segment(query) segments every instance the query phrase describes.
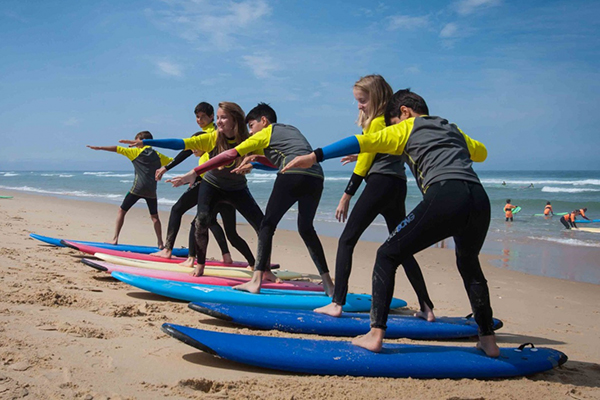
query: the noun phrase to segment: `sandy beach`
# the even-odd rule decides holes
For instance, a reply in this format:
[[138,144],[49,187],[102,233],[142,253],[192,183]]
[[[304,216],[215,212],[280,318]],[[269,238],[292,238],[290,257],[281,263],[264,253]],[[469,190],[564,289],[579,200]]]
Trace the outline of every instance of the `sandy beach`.
[[[241,329],[190,310],[185,302],[174,301],[133,288],[81,263],[82,254],[71,249],[51,247],[29,238],[29,233],[72,239],[103,241],[111,238],[117,207],[109,204],[49,197],[4,190],[2,195],[13,195],[13,199],[0,201],[0,226],[3,242],[0,247],[0,399],[153,399],[158,398],[319,399],[600,399],[600,287],[593,284],[536,276],[494,267],[489,263],[490,255],[481,257],[490,288],[494,316],[505,323],[497,333],[499,345],[508,347],[531,341],[537,346],[556,348],[568,355],[569,361],[560,368],[530,377],[488,380],[428,380],[338,377],[300,375],[257,368],[226,361],[201,352],[164,334],[159,327],[165,322],[223,331],[275,336],[291,336],[282,332]],[[470,313],[469,303],[456,267],[453,250],[431,248],[417,255],[439,316],[463,316]],[[277,230],[272,259],[286,269],[313,274],[317,271],[296,231]],[[378,243],[360,242],[355,252],[350,288],[354,293],[370,293],[371,271]],[[127,215],[120,241],[124,243],[156,245],[150,219],[145,208],[135,206]],[[409,302],[406,314],[417,307],[416,298],[403,273],[398,271],[395,295]],[[333,270],[337,239],[322,236],[329,266]],[[247,225],[239,224],[240,234],[247,239],[252,249],[256,249],[256,235]],[[186,216],[176,245],[186,245],[190,214]],[[472,346],[476,339],[427,343]],[[211,239],[208,256],[219,257],[217,246]],[[169,214],[160,212],[164,235]],[[241,256],[234,252],[234,259],[242,260]]]

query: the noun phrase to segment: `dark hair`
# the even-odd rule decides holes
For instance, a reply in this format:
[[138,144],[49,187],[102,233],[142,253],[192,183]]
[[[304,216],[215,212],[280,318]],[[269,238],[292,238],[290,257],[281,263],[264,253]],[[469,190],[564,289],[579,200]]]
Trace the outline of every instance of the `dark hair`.
[[201,102],[196,106],[194,110],[194,114],[199,114],[197,113],[201,112],[205,114],[210,117],[214,117],[214,109],[212,105],[206,102]]
[[551,202],[549,201],[548,200],[547,205],[551,205]]
[[153,138],[152,134],[148,131],[142,131],[137,134],[136,134],[135,138],[136,140],[153,139]]
[[277,123],[277,116],[275,111],[272,107],[265,103],[261,102],[251,110],[246,116],[245,120],[246,124],[250,121],[256,120],[260,120],[260,118],[264,116],[270,123]]
[[387,126],[391,125],[391,119],[395,117],[399,117],[401,113],[399,108],[402,106],[408,107],[418,114],[424,115],[428,115],[429,111],[425,100],[417,94],[410,91],[410,87],[396,92],[388,102],[385,111],[385,121]]
[[511,202],[511,199],[507,199],[506,202],[509,203]]

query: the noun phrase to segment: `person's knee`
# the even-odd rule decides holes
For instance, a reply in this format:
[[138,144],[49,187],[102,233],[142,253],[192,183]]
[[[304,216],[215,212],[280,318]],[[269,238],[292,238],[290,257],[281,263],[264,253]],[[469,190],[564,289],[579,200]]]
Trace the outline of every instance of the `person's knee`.
[[210,225],[211,217],[210,213],[206,212],[199,212],[196,217],[195,221],[197,229],[200,226],[204,227],[208,227]]
[[152,221],[155,223],[158,222],[160,222],[160,219],[158,214],[151,214],[150,216]]

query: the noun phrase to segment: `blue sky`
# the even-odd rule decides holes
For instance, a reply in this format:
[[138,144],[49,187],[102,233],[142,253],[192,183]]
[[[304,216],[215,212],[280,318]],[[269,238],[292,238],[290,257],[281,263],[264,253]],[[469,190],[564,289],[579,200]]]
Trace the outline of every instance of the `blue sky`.
[[[427,100],[431,113],[456,122],[468,135],[487,144],[489,159],[477,169],[600,169],[599,107],[600,103],[600,1],[550,1],[465,0],[449,1],[320,1],[246,0],[46,1],[3,0],[0,6],[0,170],[27,169],[128,170],[131,166],[125,157],[89,150],[84,145],[112,145],[142,130],[150,130],[156,138],[187,137],[198,129],[192,111],[198,102],[234,101],[248,110],[261,100],[274,106],[281,122],[298,126],[315,148],[360,131],[354,123],[357,113],[351,87],[362,75],[381,73],[395,90],[409,86]],[[324,167],[336,170],[338,163],[330,160]]]

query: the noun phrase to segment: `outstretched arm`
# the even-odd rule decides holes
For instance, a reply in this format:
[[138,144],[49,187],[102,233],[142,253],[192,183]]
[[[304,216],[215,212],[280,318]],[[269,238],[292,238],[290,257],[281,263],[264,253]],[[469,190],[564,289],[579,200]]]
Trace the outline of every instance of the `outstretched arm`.
[[118,142],[131,145],[128,147],[135,147],[141,145],[145,145],[162,148],[166,148],[176,150],[185,150],[185,144],[183,139],[149,139],[139,140],[135,140],[121,140]]
[[239,155],[236,149],[229,149],[210,159],[204,163],[193,169],[197,175],[201,175],[210,170],[229,164],[236,159]]
[[328,159],[340,157],[347,155],[358,153],[360,152],[360,145],[356,136],[352,136],[329,145],[323,148],[318,148],[312,153],[294,158],[291,162],[286,165],[281,171],[283,173],[292,168],[302,168],[304,169],[309,168],[314,164]]
[[89,145],[85,146],[93,150],[101,150],[113,152],[117,152],[117,146],[92,146]]

